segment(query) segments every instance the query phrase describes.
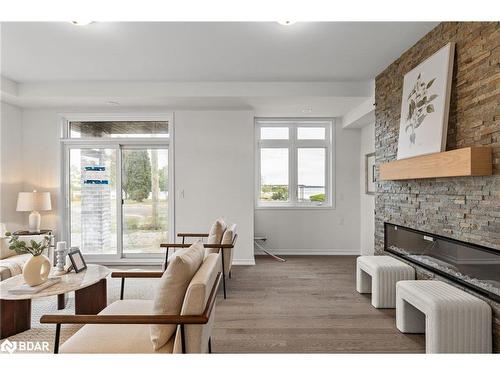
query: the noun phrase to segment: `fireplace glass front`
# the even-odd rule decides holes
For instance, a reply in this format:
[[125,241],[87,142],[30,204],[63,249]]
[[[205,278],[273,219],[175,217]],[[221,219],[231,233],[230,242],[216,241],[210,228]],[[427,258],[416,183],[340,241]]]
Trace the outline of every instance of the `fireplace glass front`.
[[404,259],[468,287],[495,300],[500,302],[500,251],[493,249],[440,236],[388,223],[385,223],[385,251]]

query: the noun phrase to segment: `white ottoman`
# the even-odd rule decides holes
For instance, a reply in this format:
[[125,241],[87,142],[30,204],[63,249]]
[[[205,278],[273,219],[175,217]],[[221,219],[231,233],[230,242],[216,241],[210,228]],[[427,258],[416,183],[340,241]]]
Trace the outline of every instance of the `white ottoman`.
[[356,286],[358,293],[372,293],[372,305],[377,308],[395,308],[396,304],[396,283],[401,280],[415,280],[415,272],[412,267],[390,256],[361,256],[357,258]]
[[492,353],[492,318],[490,306],[484,301],[450,285],[440,281],[421,280],[419,281],[401,281],[397,283],[396,327],[403,333],[426,333],[426,353]]

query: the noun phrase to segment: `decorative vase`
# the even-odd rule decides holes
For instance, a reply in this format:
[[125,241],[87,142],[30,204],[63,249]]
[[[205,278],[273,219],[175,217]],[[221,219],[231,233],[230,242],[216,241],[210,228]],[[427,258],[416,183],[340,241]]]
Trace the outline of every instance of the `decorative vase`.
[[50,270],[50,261],[46,256],[42,255],[32,256],[25,264],[23,268],[23,277],[27,285],[31,286],[35,286],[47,281]]

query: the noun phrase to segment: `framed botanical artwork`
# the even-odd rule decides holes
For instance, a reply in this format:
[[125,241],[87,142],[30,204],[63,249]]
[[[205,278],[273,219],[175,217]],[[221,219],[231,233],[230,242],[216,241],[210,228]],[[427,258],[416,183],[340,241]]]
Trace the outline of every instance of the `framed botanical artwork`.
[[375,194],[376,189],[375,184],[375,153],[370,153],[365,155],[365,193],[371,195]]
[[454,52],[454,43],[449,43],[404,76],[400,123],[398,144],[397,159],[403,159],[411,157],[445,151],[452,77]]

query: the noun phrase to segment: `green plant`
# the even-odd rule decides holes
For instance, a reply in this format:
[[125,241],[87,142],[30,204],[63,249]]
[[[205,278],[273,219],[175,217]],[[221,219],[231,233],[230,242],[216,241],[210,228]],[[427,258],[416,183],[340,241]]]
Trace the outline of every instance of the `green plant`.
[[125,225],[128,230],[138,230],[140,225],[140,221],[139,218],[135,217],[127,217],[125,220],[126,224],[127,225]]
[[262,185],[261,190],[262,194],[261,195],[261,199],[265,200],[280,201],[284,201],[288,200],[288,186],[286,185]]
[[321,194],[312,195],[309,197],[310,201],[315,202],[324,202],[326,197],[327,196],[323,193],[319,193]]
[[140,202],[148,198],[151,188],[151,165],[149,156],[147,151],[139,150],[137,151],[131,151],[124,154],[124,162],[123,189],[125,192],[127,198]]
[[9,247],[10,250],[14,250],[18,254],[24,254],[29,253],[34,256],[38,256],[42,254],[45,249],[47,249],[50,241],[50,238],[47,236],[44,237],[44,240],[37,242],[32,239],[29,246],[25,241],[19,240],[19,236],[11,234],[10,232],[6,232],[6,236],[10,238],[9,241],[10,246]]

